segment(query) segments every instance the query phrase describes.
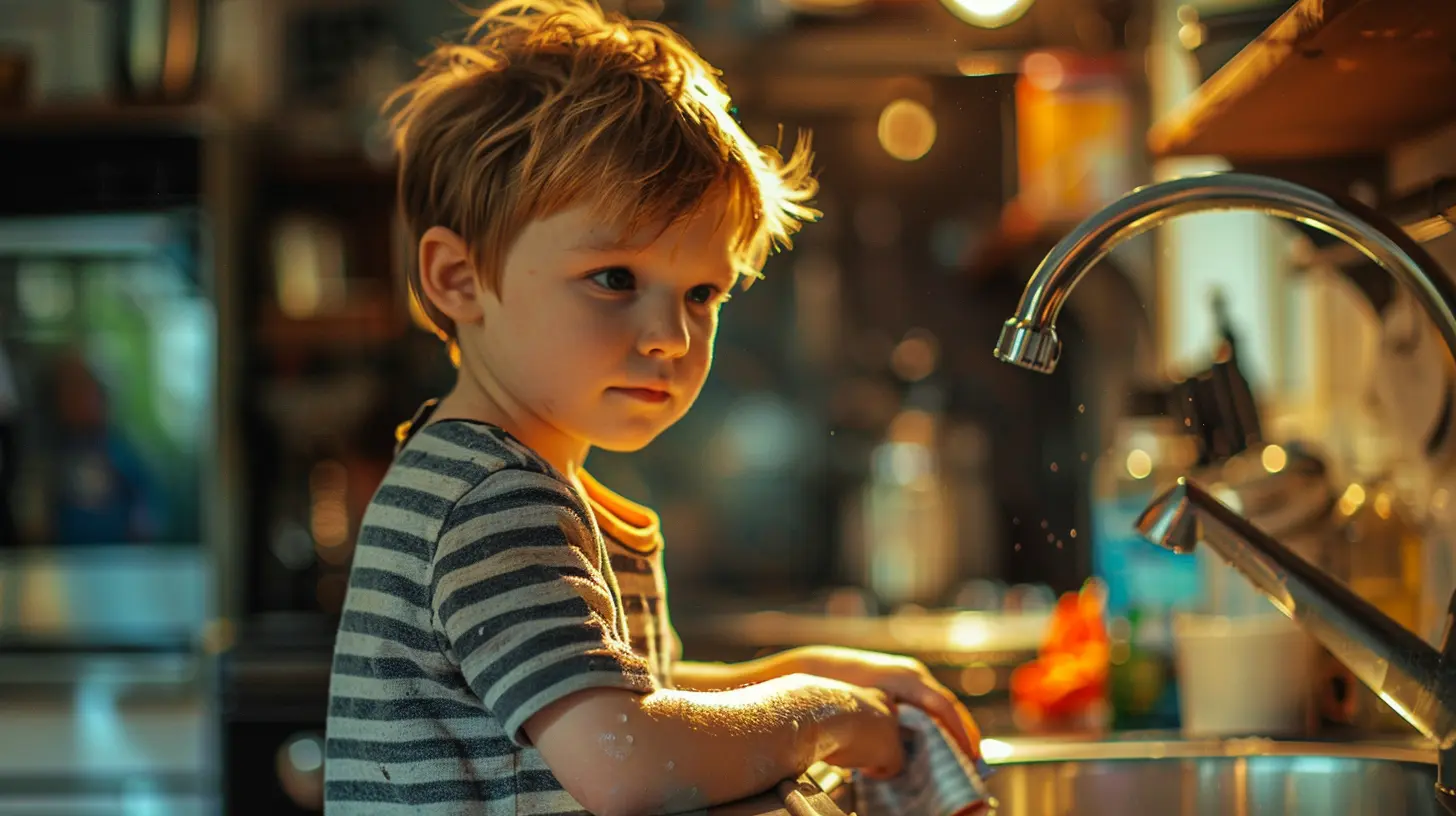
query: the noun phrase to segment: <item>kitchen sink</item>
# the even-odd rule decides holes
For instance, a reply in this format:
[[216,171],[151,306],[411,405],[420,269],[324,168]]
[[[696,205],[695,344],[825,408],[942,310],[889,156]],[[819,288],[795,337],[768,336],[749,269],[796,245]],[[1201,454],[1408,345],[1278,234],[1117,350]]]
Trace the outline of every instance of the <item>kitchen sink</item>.
[[1255,816],[1434,816],[1443,813],[1433,795],[1436,752],[1427,742],[1350,743],[1288,742],[1259,739],[1186,741],[1173,739],[1089,742],[1040,740],[987,741],[986,754],[997,768],[988,783],[999,804],[995,816]]

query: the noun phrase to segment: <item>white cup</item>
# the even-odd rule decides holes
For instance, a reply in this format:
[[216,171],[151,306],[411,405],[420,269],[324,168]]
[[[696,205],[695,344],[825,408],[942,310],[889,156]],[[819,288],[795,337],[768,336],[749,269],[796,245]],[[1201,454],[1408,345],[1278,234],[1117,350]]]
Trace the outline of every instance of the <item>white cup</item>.
[[1184,613],[1174,618],[1174,636],[1183,734],[1190,736],[1277,736],[1307,734],[1311,723],[1314,641],[1293,622],[1278,614],[1241,617],[1210,616]]

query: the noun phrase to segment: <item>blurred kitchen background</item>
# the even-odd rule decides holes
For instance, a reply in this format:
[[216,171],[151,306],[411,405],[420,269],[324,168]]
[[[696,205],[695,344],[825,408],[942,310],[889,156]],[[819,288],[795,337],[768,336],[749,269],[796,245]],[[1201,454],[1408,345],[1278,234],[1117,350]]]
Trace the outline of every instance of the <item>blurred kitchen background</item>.
[[[614,9],[678,26],[724,71],[748,131],[763,141],[802,127],[814,132],[826,216],[726,310],[715,371],[695,411],[640,455],[592,455],[595,476],[662,513],[676,618],[689,659],[737,659],[805,642],[829,642],[916,654],[968,700],[988,734],[1190,727],[1173,630],[1233,647],[1245,635],[1288,656],[1291,633],[1229,627],[1269,612],[1211,563],[1158,551],[1135,537],[1131,520],[1164,481],[1197,467],[1243,499],[1246,510],[1424,638],[1439,639],[1456,551],[1449,515],[1453,363],[1414,300],[1360,254],[1313,230],[1253,213],[1189,215],[1118,248],[1084,279],[1058,324],[1067,350],[1050,378],[999,363],[990,352],[1038,260],[1079,221],[1127,191],[1155,180],[1228,169],[1271,174],[1365,202],[1403,226],[1449,269],[1455,269],[1456,14],[1442,1],[1131,0],[616,0]],[[308,813],[318,809],[329,652],[361,512],[389,463],[395,425],[451,382],[449,360],[411,314],[401,272],[412,256],[394,218],[392,158],[376,110],[437,36],[460,33],[468,20],[450,0],[0,0],[0,814]],[[1059,696],[1033,678],[1014,696],[1012,673],[1038,655],[1057,599],[1095,576],[1108,653],[1089,699]],[[1412,733],[1313,649],[1309,661],[1287,660],[1305,728]]]

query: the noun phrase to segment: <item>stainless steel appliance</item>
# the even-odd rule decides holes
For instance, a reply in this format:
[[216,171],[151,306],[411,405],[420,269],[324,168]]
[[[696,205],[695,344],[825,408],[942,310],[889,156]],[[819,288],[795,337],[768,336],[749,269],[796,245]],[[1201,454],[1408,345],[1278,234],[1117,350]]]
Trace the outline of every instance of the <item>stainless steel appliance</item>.
[[167,813],[207,813],[215,803],[211,652],[222,600],[214,590],[216,567],[228,550],[226,484],[225,317],[218,304],[230,242],[225,173],[228,137],[219,124],[192,110],[56,114],[22,111],[0,117],[0,358],[0,422],[7,430],[0,469],[0,734],[0,810],[11,811],[11,794],[67,812],[121,812],[139,805]]

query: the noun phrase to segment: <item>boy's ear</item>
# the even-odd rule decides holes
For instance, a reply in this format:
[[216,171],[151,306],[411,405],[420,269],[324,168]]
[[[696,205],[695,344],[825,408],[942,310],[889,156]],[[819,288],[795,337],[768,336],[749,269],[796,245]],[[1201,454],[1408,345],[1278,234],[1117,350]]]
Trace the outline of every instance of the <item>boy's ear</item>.
[[453,231],[437,225],[428,229],[421,237],[418,250],[418,260],[422,293],[434,306],[457,326],[480,323],[483,313],[478,299],[485,292],[481,286],[469,248],[463,238]]

